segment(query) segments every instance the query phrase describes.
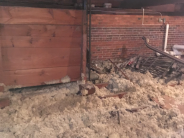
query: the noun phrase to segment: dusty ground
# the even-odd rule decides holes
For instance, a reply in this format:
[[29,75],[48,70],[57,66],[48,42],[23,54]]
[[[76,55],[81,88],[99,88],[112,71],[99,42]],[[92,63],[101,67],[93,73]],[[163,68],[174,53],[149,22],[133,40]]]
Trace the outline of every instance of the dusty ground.
[[[167,95],[174,98],[177,103],[184,104],[184,90],[182,85],[173,87],[163,85],[161,80],[158,84],[157,79],[153,79],[149,73],[145,75],[127,70],[126,72],[133,82],[128,81],[123,78],[120,78],[121,74],[118,75],[113,73],[107,76],[101,75],[101,78],[113,85],[118,85],[118,90],[103,88],[99,90],[96,86],[96,94],[85,97],[76,94],[79,89],[77,83],[67,84],[54,86],[50,86],[45,88],[33,88],[18,90],[11,92],[7,92],[7,94],[13,102],[10,106],[0,110],[0,138],[184,138],[184,115],[175,107],[169,110],[161,109],[158,104],[149,99],[157,96],[160,102],[164,103],[162,95]],[[111,93],[120,91],[121,90],[128,91],[128,93],[123,99],[115,98],[99,99],[98,96],[103,96]],[[147,107],[136,112],[132,113],[126,110],[139,107],[143,107]],[[117,111],[119,111],[120,123],[119,125]],[[129,89],[133,87],[134,90]]]

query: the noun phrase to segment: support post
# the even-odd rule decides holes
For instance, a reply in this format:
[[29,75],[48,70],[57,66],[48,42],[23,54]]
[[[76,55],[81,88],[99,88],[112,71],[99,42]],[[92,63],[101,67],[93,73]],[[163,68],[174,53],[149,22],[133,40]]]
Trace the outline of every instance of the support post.
[[83,29],[83,36],[82,51],[82,66],[81,70],[83,71],[81,71],[83,75],[82,74],[82,79],[85,80],[86,80],[86,58],[87,44],[87,19],[86,21],[87,17],[86,5],[87,7],[86,2],[88,0],[83,0],[83,8],[84,6],[83,13],[83,25],[82,23],[83,27],[82,25]]
[[2,47],[0,42],[0,92],[3,92],[4,91],[3,78],[3,72],[2,59],[2,52],[1,47]]
[[90,75],[91,71],[91,0],[89,0],[89,68],[88,66],[89,70],[89,82],[91,79],[91,73]]

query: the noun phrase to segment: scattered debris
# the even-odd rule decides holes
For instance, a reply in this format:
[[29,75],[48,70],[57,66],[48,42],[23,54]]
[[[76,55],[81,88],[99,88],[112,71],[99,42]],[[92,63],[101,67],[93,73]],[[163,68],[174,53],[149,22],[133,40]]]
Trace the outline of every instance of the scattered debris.
[[163,55],[170,59],[175,60],[175,61],[184,65],[184,60],[182,60],[178,58],[176,58],[176,57],[169,54],[163,51],[153,47],[154,46],[150,46],[147,41],[147,38],[145,37],[141,38],[145,41],[145,45],[150,49]]
[[150,72],[150,73],[154,78],[158,78],[158,80],[163,79],[165,80],[165,83],[168,83],[173,80],[177,80],[179,84],[179,82],[183,79],[184,79],[184,65],[176,63],[176,62],[171,59],[170,59],[167,57],[162,56],[156,57],[147,57],[139,55],[140,56],[135,56],[124,60],[120,59],[119,61],[117,60],[113,60],[113,61],[110,59],[106,61],[97,61],[93,62],[93,67],[94,65],[97,69],[94,69],[95,72],[99,74],[99,77],[97,81],[95,82],[101,83],[109,81],[107,80],[108,81],[102,80],[101,81],[100,75],[104,75],[105,76],[109,74],[114,72],[117,73],[117,72],[122,75],[128,80],[132,81],[134,80],[130,79],[130,76],[128,77],[123,70],[124,68],[132,70],[130,71],[139,72],[145,74],[145,73]]
[[139,69],[140,68],[141,60],[142,62],[142,57],[139,57],[138,61],[136,65],[136,69]]
[[108,86],[108,83],[102,83],[98,84],[94,84],[100,89]]
[[60,83],[60,80],[53,80],[51,81],[45,82],[43,83],[49,85],[52,84],[56,84]]
[[71,81],[70,77],[68,76],[64,76],[66,77],[61,78],[61,80],[53,80],[42,83],[48,85],[54,84],[63,83],[67,83]]
[[117,112],[118,118],[118,124],[121,125],[120,119],[120,115],[118,110]]
[[127,109],[125,110],[132,113],[137,112],[140,110],[147,108],[149,106],[144,106],[142,107],[129,109]]
[[103,96],[104,97],[99,96],[100,99],[103,99],[115,97],[121,98],[120,99],[124,97],[124,95],[128,94],[125,92],[121,92],[123,93],[114,94]]
[[111,62],[113,61],[109,59],[110,62],[122,73],[127,80],[129,80],[128,76],[122,71],[121,70],[121,69],[117,67],[115,63]]
[[[170,66],[170,64],[165,67],[169,68],[168,67],[171,69],[167,72],[171,74],[166,80],[165,82],[167,83],[176,78],[178,82],[179,83],[183,73],[184,73],[183,71],[184,65],[184,60],[180,59],[165,52],[154,47],[149,45],[147,41],[147,38],[145,37],[141,38],[145,41],[145,45],[150,49],[156,52],[157,52],[162,55],[161,57],[165,57],[168,61],[169,59],[171,63],[175,63],[173,65],[171,64]],[[150,65],[148,69],[150,69],[155,63],[156,62],[161,58],[159,57],[156,57],[152,63]],[[164,72],[162,76],[166,76],[164,75],[168,73],[166,72]],[[159,67],[165,65],[163,64],[157,67],[161,68]],[[174,73],[172,72],[175,71]],[[162,69],[161,71],[163,71]]]
[[63,83],[67,83],[71,81],[70,77],[68,76],[66,76],[62,78],[61,81]]
[[91,69],[95,71],[99,74],[106,74],[106,73],[94,66],[92,66]]
[[[99,77],[97,73],[92,71],[90,73],[90,77],[91,81],[94,81],[99,79]],[[89,78],[89,75],[87,75],[87,78]]]
[[92,66],[93,70],[97,70],[95,71],[99,74],[106,74],[110,73],[114,71],[114,68],[111,62],[108,61],[110,60],[107,60],[103,61],[93,61]]
[[93,84],[81,84],[80,86],[79,84],[79,89],[82,95],[85,96],[91,95],[95,93],[95,88]]
[[107,87],[110,91],[115,92],[115,93],[124,91],[129,92],[135,92],[136,90],[136,88],[134,84],[128,80],[127,80],[123,78],[118,77],[120,76],[113,75],[115,76],[110,79],[109,80],[109,85]]
[[3,98],[5,99],[0,99],[0,109],[6,108],[5,107],[10,105],[10,103],[11,103],[9,98]]
[[174,87],[178,85],[182,85],[182,83],[177,84],[179,83],[175,84],[171,84],[168,86]]
[[118,133],[114,133],[110,134],[108,138],[120,138],[120,134]]
[[[4,138],[25,137],[27,136],[45,138],[49,137],[68,138],[82,137],[99,138],[122,138],[129,137],[133,138],[140,137],[148,137],[152,138],[161,137],[184,137],[184,105],[184,95],[183,86],[171,87],[169,85],[165,85],[164,80],[174,73],[179,71],[178,66],[169,73],[168,67],[174,62],[162,57],[161,57],[149,68],[150,64],[155,60],[152,56],[148,61],[143,55],[135,58],[136,60],[129,65],[128,62],[131,59],[121,60],[113,60],[117,67],[123,71],[123,73],[128,74],[129,80],[122,76],[122,72],[118,70],[115,71],[114,65],[109,61],[97,61],[93,63],[98,70],[105,72],[105,74],[100,74],[96,71],[93,72],[99,76],[96,82],[100,83],[95,86],[89,82],[85,85],[80,82],[63,84],[52,86],[43,87],[17,90],[19,92],[10,92],[9,97],[12,104],[1,110],[0,111],[0,136]],[[166,71],[168,72],[163,78],[158,78]],[[172,85],[176,83],[175,81],[171,80]],[[165,98],[166,95],[172,98]],[[137,68],[138,62],[139,64],[139,68]],[[143,73],[145,69],[147,72]],[[154,73],[156,78],[154,78]]]
[[163,101],[163,103],[160,102],[158,98],[152,98],[151,100],[155,102],[163,109],[167,109],[168,110],[173,108],[174,106],[179,109],[181,114],[184,114],[184,104],[177,104],[174,98],[164,95],[163,97],[162,95]]

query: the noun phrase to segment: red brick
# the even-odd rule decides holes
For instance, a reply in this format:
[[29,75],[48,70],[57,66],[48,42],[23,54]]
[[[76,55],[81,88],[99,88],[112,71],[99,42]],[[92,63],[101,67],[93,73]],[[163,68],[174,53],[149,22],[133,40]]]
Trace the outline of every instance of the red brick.
[[[130,53],[135,52],[139,50],[140,46],[144,46],[145,50],[144,51],[149,54],[154,54],[152,50],[147,49],[144,45],[144,43],[141,38],[144,36],[148,37],[150,40],[150,44],[156,47],[161,49],[163,48],[162,46],[164,42],[165,26],[166,25],[145,25],[143,26],[141,25],[142,21],[142,15],[104,15],[97,14],[99,15],[92,15],[92,48],[93,46],[92,52],[94,52],[92,55],[92,59],[104,59],[117,57],[122,55],[122,49],[124,46],[127,50],[127,53],[132,54]],[[170,25],[168,45],[168,50],[170,50],[173,45],[176,44],[184,45],[184,35],[182,32],[184,31],[184,27],[183,20],[184,22],[184,17],[180,16],[174,17],[170,16],[165,16],[162,18],[166,18],[167,23],[171,24]],[[159,24],[158,21],[159,16],[153,16],[149,15],[148,17],[146,14],[145,19],[145,23],[150,24]],[[98,53],[97,50],[98,48],[103,53]],[[107,55],[107,51],[109,52]]]

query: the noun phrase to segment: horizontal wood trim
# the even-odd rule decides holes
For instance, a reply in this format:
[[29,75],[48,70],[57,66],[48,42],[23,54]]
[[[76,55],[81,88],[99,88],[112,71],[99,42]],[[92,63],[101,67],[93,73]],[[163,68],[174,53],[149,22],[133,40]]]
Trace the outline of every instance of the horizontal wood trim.
[[71,67],[64,67],[52,68],[34,69],[27,70],[9,71],[4,71],[4,75],[5,77],[4,81],[5,85],[22,86],[22,87],[29,86],[42,85],[47,83],[45,82],[54,81],[58,81],[62,78],[68,75],[71,79],[73,81],[79,80],[80,78],[80,66],[75,66]]
[[79,48],[2,48],[2,58],[3,70],[16,70],[33,69],[55,67],[60,67],[69,66],[80,65],[81,61],[81,49]]
[[40,8],[22,7],[3,6],[0,6],[0,23],[3,24],[53,24],[72,25],[81,25],[82,23],[82,10],[75,10],[57,9]]
[[52,48],[57,48],[55,47],[62,48],[80,48],[82,44],[82,40],[81,38],[69,37],[39,37],[21,36],[0,36],[1,44],[2,47],[12,47],[16,48],[21,47],[31,47]]
[[0,25],[0,36],[26,36],[49,37],[74,37],[81,38],[82,34],[82,26],[72,26],[54,25]]
[[[64,8],[66,9],[70,7],[70,8],[74,9],[75,8],[74,6],[75,2],[72,0],[66,0],[62,1],[64,0],[60,1],[56,0],[55,1],[51,0],[1,0],[0,3],[0,5],[7,6],[20,6],[33,7],[48,8],[48,7],[51,8],[62,8],[60,9]],[[80,0],[80,4],[82,1]]]

